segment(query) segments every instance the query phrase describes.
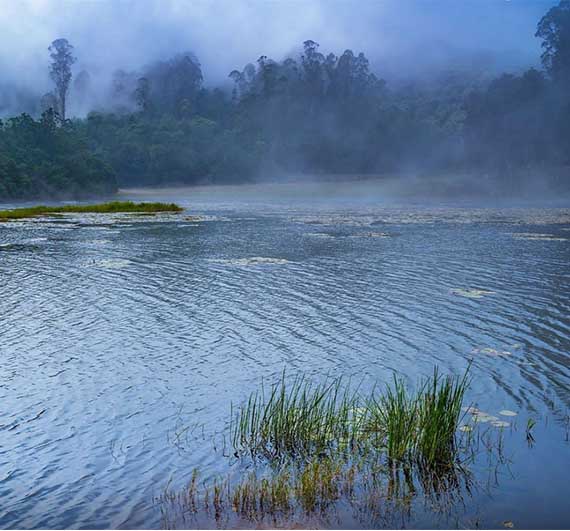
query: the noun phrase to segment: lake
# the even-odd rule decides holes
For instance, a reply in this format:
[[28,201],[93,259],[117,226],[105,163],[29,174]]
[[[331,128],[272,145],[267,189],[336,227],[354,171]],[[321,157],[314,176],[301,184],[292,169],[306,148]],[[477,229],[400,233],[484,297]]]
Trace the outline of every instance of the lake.
[[[184,213],[149,216],[119,215],[81,215],[0,223],[0,528],[155,528],[163,525],[156,499],[167,488],[183,488],[196,466],[207,479],[226,472],[230,466],[219,443],[229,420],[230,404],[239,404],[263,382],[277,381],[285,368],[288,374],[304,373],[316,381],[341,375],[360,381],[363,389],[389,382],[395,372],[413,385],[437,365],[444,374],[462,374],[472,359],[472,382],[467,395],[469,403],[505,421],[503,467],[490,466],[484,457],[474,462],[472,487],[455,503],[451,517],[428,509],[419,497],[401,524],[407,527],[456,526],[555,528],[570,526],[568,498],[570,375],[570,209],[560,205],[500,205],[436,202],[424,203],[400,196],[390,199],[368,183],[304,185],[293,184],[122,191],[122,199],[174,201],[187,209]],[[531,444],[524,435],[529,418],[536,422]],[[354,525],[341,517],[333,526]],[[504,409],[517,416],[499,416]]]

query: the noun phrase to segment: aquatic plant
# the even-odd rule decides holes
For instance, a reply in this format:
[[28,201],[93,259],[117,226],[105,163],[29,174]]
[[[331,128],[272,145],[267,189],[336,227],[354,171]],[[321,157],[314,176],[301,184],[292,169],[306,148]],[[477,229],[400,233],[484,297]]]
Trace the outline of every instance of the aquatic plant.
[[462,377],[445,376],[441,377],[436,366],[431,379],[425,381],[417,398],[419,412],[418,421],[416,450],[419,457],[424,464],[433,465],[447,464],[453,461],[456,455],[455,437],[462,415],[461,410],[464,397],[468,384],[468,369]]
[[47,206],[43,205],[32,207],[27,207],[0,211],[0,221],[5,221],[30,218],[39,216],[63,214],[84,213],[145,213],[168,212],[181,212],[183,208],[173,203],[161,203],[157,202],[147,203],[137,203],[129,201],[114,201],[105,203],[86,205],[65,205]]
[[354,438],[360,422],[357,418],[357,395],[350,391],[350,386],[344,386],[342,379],[336,379],[322,384],[314,385],[303,376],[295,378],[287,385],[284,372],[281,381],[273,385],[267,395],[263,389],[250,395],[248,401],[232,417],[232,440],[237,455],[248,452],[252,455],[260,455],[269,458],[279,458],[284,456],[301,454],[310,455],[326,452],[334,446],[338,447],[341,442],[346,445]]
[[178,495],[167,492],[159,499],[168,526],[178,517],[184,526],[199,527],[198,520],[188,524],[186,517],[215,518],[217,527],[262,525],[289,527],[293,524],[323,522],[340,507],[349,508],[354,515],[371,527],[386,526],[409,511],[413,499],[420,494],[438,512],[448,510],[470,492],[472,481],[467,465],[473,460],[479,444],[483,444],[489,453],[502,452],[502,438],[497,446],[493,441],[496,436],[502,437],[502,430],[486,430],[483,436],[474,423],[461,435],[463,414],[487,415],[474,407],[461,407],[470,381],[469,369],[461,376],[444,376],[435,368],[432,375],[421,380],[415,389],[410,389],[401,378],[395,377],[385,390],[375,387],[366,395],[355,390],[349,381],[337,377],[314,385],[305,375],[290,379],[283,373],[279,381],[268,388],[254,392],[242,406],[231,410],[230,434],[239,466],[224,479],[219,478],[198,485],[197,472],[193,474],[188,488]]
[[410,392],[403,381],[395,376],[393,382],[381,395],[374,389],[368,397],[363,398],[340,378],[314,385],[303,376],[295,378],[288,385],[285,375],[266,394],[263,389],[250,395],[248,401],[231,416],[232,441],[237,457],[246,454],[273,459],[286,457],[323,455],[332,456],[357,447],[361,448],[371,445],[377,450],[382,450],[390,461],[416,460],[426,465],[449,464],[456,456],[456,434],[460,426],[463,400],[468,384],[468,369],[462,377],[442,377],[435,368],[433,375],[422,382],[416,392]]
[[459,296],[467,298],[478,299],[482,298],[486,296],[494,294],[495,292],[488,290],[476,289],[472,289],[454,288],[449,291],[453,295]]
[[370,413],[371,427],[376,434],[381,434],[380,441],[385,446],[388,458],[392,460],[401,460],[409,456],[415,447],[417,436],[417,427],[419,408],[417,397],[410,396],[403,381],[394,376],[393,387],[388,386],[386,393],[378,398],[373,395],[367,402]]

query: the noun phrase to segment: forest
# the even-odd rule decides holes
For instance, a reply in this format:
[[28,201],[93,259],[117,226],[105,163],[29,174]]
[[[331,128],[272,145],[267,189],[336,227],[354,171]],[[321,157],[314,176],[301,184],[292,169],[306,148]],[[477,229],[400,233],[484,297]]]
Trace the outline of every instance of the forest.
[[0,199],[13,200],[41,197],[76,198],[114,193],[119,186],[181,184],[238,183],[269,177],[337,174],[382,175],[405,173],[470,172],[476,175],[491,175],[508,190],[516,187],[521,175],[555,175],[556,186],[567,189],[570,164],[570,0],[562,0],[539,20],[535,36],[542,43],[541,67],[491,78],[448,70],[431,79],[392,86],[372,71],[366,55],[347,50],[339,55],[322,50],[317,42],[305,40],[300,56],[276,60],[264,56],[229,74],[234,89],[206,87],[199,59],[191,52],[180,53],[136,71],[118,70],[113,76],[109,106],[93,109],[83,117],[67,116],[68,98],[80,98],[92,88],[92,74],[84,70],[74,74],[75,49],[65,38],[55,40],[49,48],[49,73],[55,87],[25,114],[0,121]]

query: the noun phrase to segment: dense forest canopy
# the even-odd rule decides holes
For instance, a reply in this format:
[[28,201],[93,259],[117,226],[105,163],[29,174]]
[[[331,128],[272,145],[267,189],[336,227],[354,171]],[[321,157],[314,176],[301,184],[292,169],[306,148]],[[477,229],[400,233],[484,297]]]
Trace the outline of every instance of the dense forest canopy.
[[[77,197],[115,191],[116,186],[242,182],[265,176],[293,174],[391,174],[408,171],[437,172],[473,172],[496,175],[499,182],[514,186],[522,173],[536,171],[539,178],[549,172],[561,176],[570,166],[570,0],[563,0],[539,20],[535,36],[542,42],[542,70],[533,68],[519,74],[506,73],[492,80],[462,72],[445,72],[428,82],[391,85],[373,72],[364,53],[346,50],[338,55],[322,49],[316,41],[305,40],[301,55],[277,61],[265,56],[229,74],[234,89],[206,87],[199,58],[187,51],[150,64],[140,71],[117,70],[108,89],[110,105],[90,111],[85,118],[71,118],[65,113],[68,99],[83,102],[94,89],[94,73],[84,70],[73,72],[77,52],[65,38],[56,39],[49,48],[49,70],[54,87],[30,108],[30,113],[0,122],[0,198],[17,199],[43,195]],[[556,186],[568,187],[567,178]]]

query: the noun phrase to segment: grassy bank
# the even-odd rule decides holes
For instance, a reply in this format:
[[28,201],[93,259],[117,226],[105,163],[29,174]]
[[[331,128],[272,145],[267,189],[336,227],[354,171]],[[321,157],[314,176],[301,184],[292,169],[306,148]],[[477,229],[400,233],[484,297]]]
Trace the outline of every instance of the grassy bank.
[[137,203],[129,201],[115,201],[105,203],[85,205],[66,205],[48,206],[42,205],[31,207],[27,207],[0,211],[0,221],[8,221],[48,215],[83,213],[146,213],[169,212],[181,212],[183,208],[173,203]]

